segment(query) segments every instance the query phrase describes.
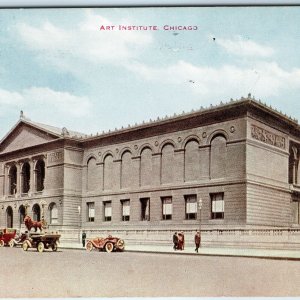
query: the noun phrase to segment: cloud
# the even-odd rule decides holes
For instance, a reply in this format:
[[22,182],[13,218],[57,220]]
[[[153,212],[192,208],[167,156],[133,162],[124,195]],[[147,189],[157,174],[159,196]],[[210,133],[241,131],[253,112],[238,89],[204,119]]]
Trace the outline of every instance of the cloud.
[[244,39],[240,36],[237,36],[233,39],[227,39],[217,38],[216,37],[215,42],[222,47],[228,52],[235,55],[239,56],[248,57],[269,57],[273,55],[274,53],[274,49],[268,46],[261,45],[253,41]]
[[55,91],[47,87],[32,87],[19,92],[13,92],[1,89],[0,90],[0,104],[5,105],[6,109],[27,109],[31,111],[42,111],[46,112],[49,107],[49,111],[53,111],[53,107],[56,114],[66,115],[66,114],[72,117],[81,117],[88,116],[92,109],[92,104],[88,97],[84,97],[76,96],[66,92]]
[[164,68],[157,68],[138,63],[128,66],[130,70],[145,79],[151,81],[155,81],[189,90],[193,93],[202,97],[202,99],[207,99],[214,102],[218,99],[229,99],[232,97],[239,97],[243,95],[247,95],[249,91],[261,98],[266,98],[280,95],[286,92],[295,91],[300,89],[300,69],[284,70],[275,62],[268,63],[264,62],[256,62],[250,67],[240,67],[228,64],[219,67],[197,66],[184,61],[180,61],[175,64]]
[[[28,48],[34,51],[39,55],[41,59],[51,63],[60,68],[71,71],[75,68],[74,64],[83,63],[87,63],[93,65],[101,63],[118,65],[138,56],[147,45],[151,44],[153,40],[151,33],[142,31],[99,31],[101,25],[109,26],[114,25],[111,21],[99,15],[98,16],[88,9],[85,13],[84,21],[70,28],[61,28],[47,21],[38,27],[34,27],[25,23],[18,24],[17,28],[20,36]],[[130,24],[129,21],[123,20],[121,24]]]
[[23,104],[24,102],[24,97],[20,94],[16,92],[12,92],[2,89],[0,89],[0,105],[6,105],[11,107],[15,107]]

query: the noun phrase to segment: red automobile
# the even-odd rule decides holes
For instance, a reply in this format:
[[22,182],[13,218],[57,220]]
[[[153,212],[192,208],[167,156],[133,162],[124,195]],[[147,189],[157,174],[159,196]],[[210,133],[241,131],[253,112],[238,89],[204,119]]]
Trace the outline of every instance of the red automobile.
[[100,251],[112,252],[113,251],[124,251],[125,245],[124,239],[123,241],[122,239],[115,237],[109,236],[105,238],[98,237],[93,239],[87,240],[86,246],[86,250],[90,251],[94,249],[94,248],[99,250]]
[[0,229],[0,247],[2,247],[9,244],[10,240],[14,238],[15,238],[16,234],[16,229],[8,228],[3,228],[5,229]]

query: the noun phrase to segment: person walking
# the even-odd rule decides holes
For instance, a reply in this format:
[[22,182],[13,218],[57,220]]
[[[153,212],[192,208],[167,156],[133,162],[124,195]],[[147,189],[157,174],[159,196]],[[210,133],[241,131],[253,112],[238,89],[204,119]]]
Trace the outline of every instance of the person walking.
[[178,244],[178,236],[176,231],[173,236],[173,245],[174,243],[173,248],[175,250],[177,250]]
[[195,247],[195,252],[199,253],[198,252],[198,250],[200,246],[201,240],[201,238],[200,231],[196,231],[195,238],[194,238],[196,249]]
[[177,249],[180,250],[184,250],[184,234],[183,232],[179,232],[178,235],[178,244]]
[[83,247],[85,247],[86,235],[85,231],[83,231],[82,236],[82,243]]

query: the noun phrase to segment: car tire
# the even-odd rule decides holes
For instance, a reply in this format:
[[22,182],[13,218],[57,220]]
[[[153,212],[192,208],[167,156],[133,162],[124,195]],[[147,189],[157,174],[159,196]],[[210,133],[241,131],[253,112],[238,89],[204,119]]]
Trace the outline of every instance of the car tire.
[[92,242],[88,241],[90,242],[87,242],[86,246],[86,250],[88,251],[92,251],[93,250],[93,246]]
[[9,245],[12,249],[13,248],[15,244],[13,240],[11,240],[9,241]]
[[52,247],[52,251],[56,252],[58,248],[57,243],[53,243],[55,244],[52,244],[51,249]]
[[109,253],[113,251],[114,247],[113,243],[109,242],[107,242],[105,246],[106,253],[107,252]]
[[119,251],[123,251],[125,247],[125,243],[124,240],[120,239],[117,241],[116,247],[117,245],[117,248]]
[[45,247],[43,242],[39,242],[37,247],[37,251],[41,253],[43,252]]
[[22,249],[25,251],[27,251],[29,247],[28,243],[25,241],[22,245]]

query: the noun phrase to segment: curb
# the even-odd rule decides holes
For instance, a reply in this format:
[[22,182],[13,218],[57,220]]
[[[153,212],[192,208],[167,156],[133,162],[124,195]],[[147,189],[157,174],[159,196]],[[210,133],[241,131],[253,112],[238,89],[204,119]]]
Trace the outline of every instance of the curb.
[[[300,256],[299,258],[295,257],[287,257],[271,256],[267,256],[247,255],[241,255],[225,254],[217,253],[219,254],[207,253],[197,253],[177,252],[158,251],[144,250],[126,250],[123,252],[138,253],[156,254],[169,255],[176,255],[183,256],[181,255],[188,256],[208,256],[213,257],[211,256],[225,257],[229,257],[250,258],[262,259],[279,260],[285,260],[296,261],[300,261]],[[61,249],[76,250],[80,250],[85,251],[85,248],[76,248],[65,246],[67,247],[58,247]]]

